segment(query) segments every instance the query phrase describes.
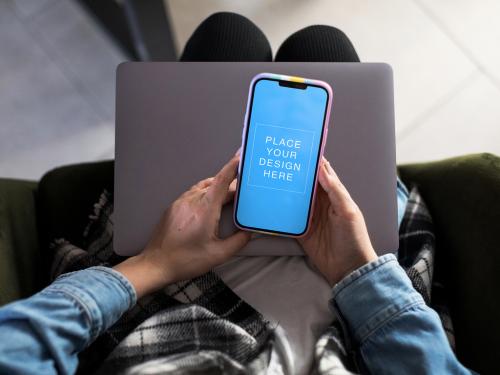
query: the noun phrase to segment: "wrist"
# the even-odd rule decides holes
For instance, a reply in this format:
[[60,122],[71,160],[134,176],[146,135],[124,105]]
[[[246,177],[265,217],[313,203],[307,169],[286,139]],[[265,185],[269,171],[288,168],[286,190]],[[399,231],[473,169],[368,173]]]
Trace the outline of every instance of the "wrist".
[[138,298],[152,293],[160,289],[173,282],[168,276],[167,270],[158,263],[153,261],[146,254],[143,253],[129,258],[112,268],[124,275],[130,282],[136,291]]
[[329,282],[332,287],[338,283],[347,276],[356,270],[373,261],[377,259],[378,257],[374,250],[370,248],[370,250],[345,259],[342,266],[337,268],[335,272],[331,273],[328,279]]

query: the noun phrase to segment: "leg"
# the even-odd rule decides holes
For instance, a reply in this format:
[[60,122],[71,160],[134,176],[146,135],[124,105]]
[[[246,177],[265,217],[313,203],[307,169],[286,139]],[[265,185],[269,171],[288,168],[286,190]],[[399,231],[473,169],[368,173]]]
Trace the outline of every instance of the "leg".
[[360,61],[353,45],[347,36],[340,30],[334,27],[321,25],[313,25],[300,30],[291,35],[283,42],[278,51],[275,60],[284,62],[288,61],[305,62],[309,61],[314,62],[358,62]]
[[180,59],[182,61],[272,61],[272,53],[270,45],[266,37],[260,29],[248,19],[240,15],[226,12],[220,12],[210,16],[199,25],[187,42]]

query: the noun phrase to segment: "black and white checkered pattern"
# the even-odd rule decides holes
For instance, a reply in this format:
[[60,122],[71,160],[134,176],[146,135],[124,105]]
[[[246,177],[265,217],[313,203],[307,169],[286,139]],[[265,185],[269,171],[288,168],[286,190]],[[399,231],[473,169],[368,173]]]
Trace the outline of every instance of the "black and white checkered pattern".
[[[236,374],[287,373],[286,364],[280,362],[282,358],[279,354],[280,329],[271,326],[261,315],[229,289],[215,273],[210,272],[195,279],[170,285],[163,290],[143,298],[112,327],[80,355],[79,373],[180,374],[230,373]],[[435,243],[431,217],[416,188],[411,191],[400,233],[399,260],[411,279],[415,288],[423,295],[428,304],[431,300]],[[86,241],[86,250],[78,248],[63,240],[54,241],[53,248],[55,255],[52,271],[53,278],[63,273],[98,265],[112,266],[124,259],[113,252],[112,245],[113,226],[111,218],[113,207],[108,193],[104,192],[96,205],[89,224],[85,231]],[[315,360],[313,374],[350,374],[355,367],[352,354],[347,352],[338,322],[334,322],[321,336],[315,347]],[[451,341],[453,337],[450,319],[442,307],[439,311]]]

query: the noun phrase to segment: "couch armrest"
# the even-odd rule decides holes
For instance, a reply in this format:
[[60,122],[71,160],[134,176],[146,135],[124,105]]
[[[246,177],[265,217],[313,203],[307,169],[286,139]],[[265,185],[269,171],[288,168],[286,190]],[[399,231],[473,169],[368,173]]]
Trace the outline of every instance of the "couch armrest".
[[465,365],[481,373],[494,373],[498,368],[498,339],[500,335],[500,323],[498,319],[500,315],[500,250],[500,158],[490,154],[477,154],[436,162],[401,166],[399,170],[401,177],[408,185],[416,184],[428,206],[434,220],[436,231],[436,267],[435,276],[444,283],[450,303],[450,310],[455,331],[458,356]]
[[41,287],[43,271],[40,265],[40,258],[36,220],[35,195],[38,184],[34,182],[6,179],[0,179],[0,306],[13,300],[29,296]]

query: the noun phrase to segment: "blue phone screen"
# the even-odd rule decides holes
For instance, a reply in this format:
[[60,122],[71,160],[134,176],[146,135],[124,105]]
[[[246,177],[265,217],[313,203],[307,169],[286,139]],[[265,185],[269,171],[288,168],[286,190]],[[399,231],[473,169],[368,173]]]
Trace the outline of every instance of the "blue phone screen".
[[280,85],[279,81],[270,79],[261,79],[254,84],[253,98],[250,108],[249,122],[247,126],[246,145],[243,157],[243,166],[240,177],[236,220],[241,227],[295,235],[303,234],[307,228],[316,169],[318,163],[324,119],[328,101],[328,93],[324,88],[310,85],[303,89]]

